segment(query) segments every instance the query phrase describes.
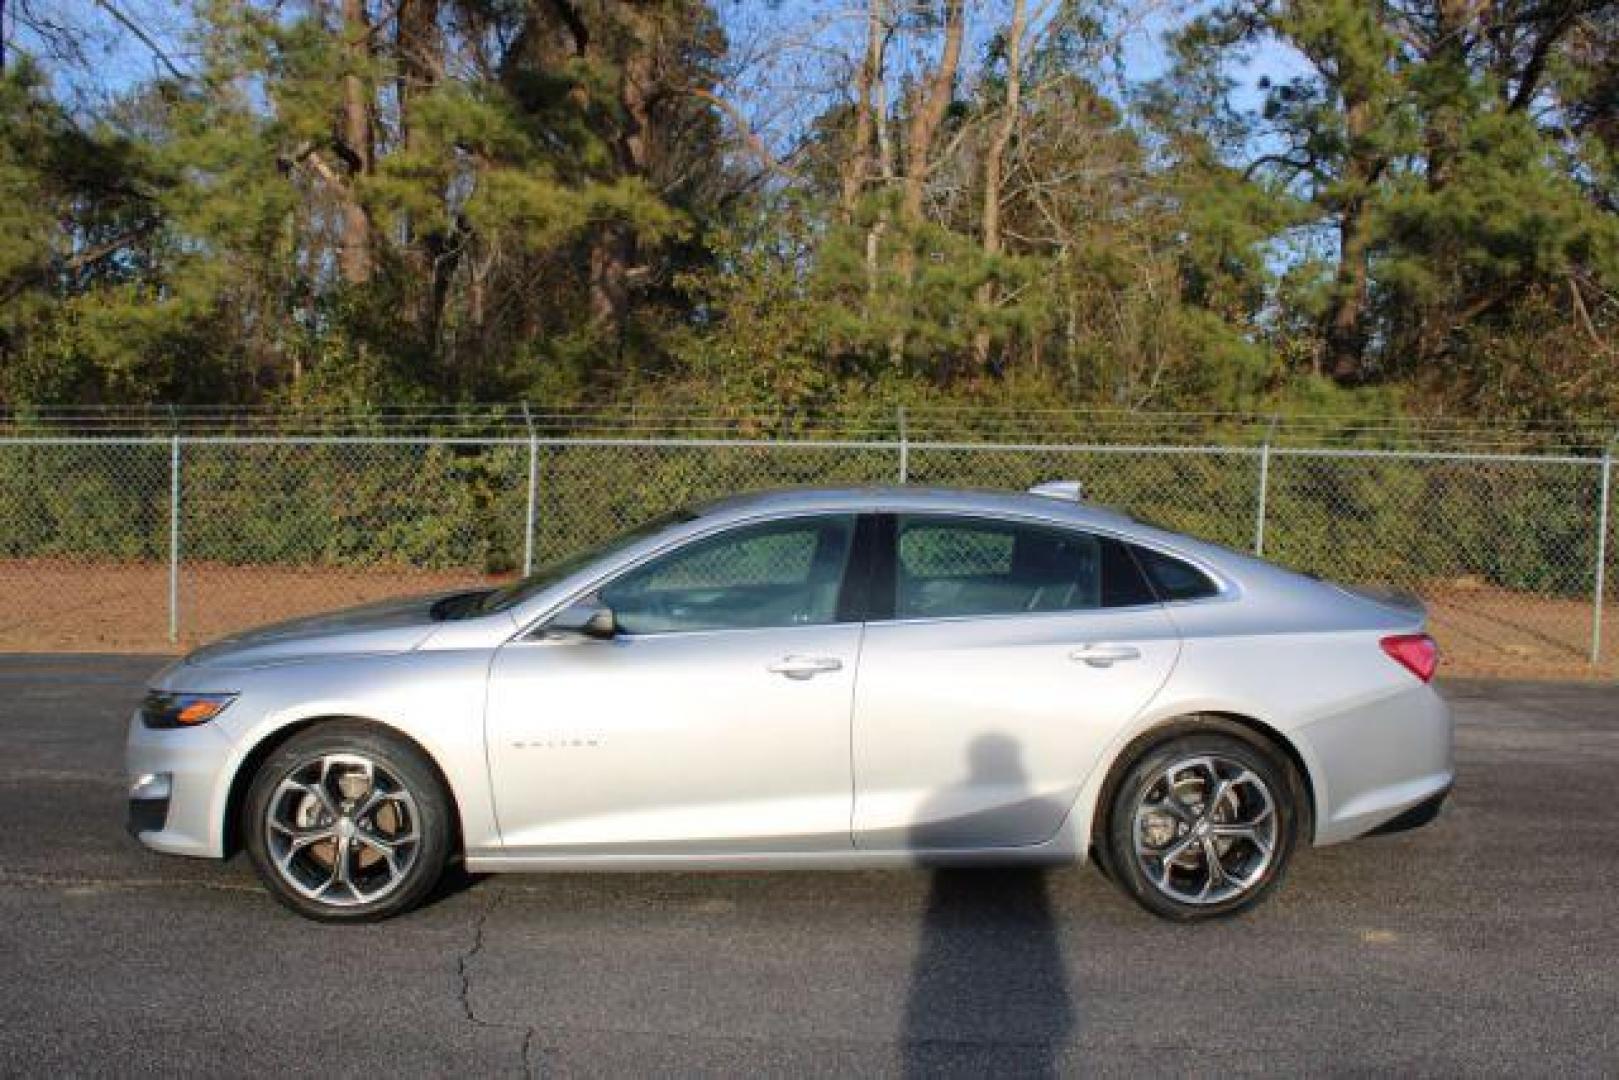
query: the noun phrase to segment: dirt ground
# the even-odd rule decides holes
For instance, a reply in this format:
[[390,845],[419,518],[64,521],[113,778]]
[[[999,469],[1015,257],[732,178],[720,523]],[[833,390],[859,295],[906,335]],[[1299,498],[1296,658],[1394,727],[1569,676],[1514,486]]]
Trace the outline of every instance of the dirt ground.
[[46,652],[173,653],[196,646],[235,631],[299,616],[390,598],[507,581],[468,573],[186,564],[179,577],[179,642],[169,640],[169,573],[166,565],[86,563],[54,560],[0,560],[0,651]]
[[1591,665],[1593,610],[1592,602],[1541,596],[1485,586],[1435,585],[1417,590],[1428,605],[1431,629],[1442,649],[1442,670],[1451,675],[1526,678],[1613,678],[1619,675],[1619,608],[1609,601],[1604,612],[1612,624],[1605,628],[1601,665]]
[[[166,565],[85,563],[62,560],[0,560],[0,652],[174,653],[237,630],[302,615],[393,597],[505,581],[470,573],[187,564],[179,577],[180,638],[172,644],[168,634],[169,575]],[[1591,603],[1518,593],[1469,582],[1445,582],[1418,589],[1429,605],[1432,627],[1444,653],[1443,671],[1450,675],[1550,678],[1616,677],[1619,673],[1619,615],[1614,612],[1601,668],[1589,664]]]

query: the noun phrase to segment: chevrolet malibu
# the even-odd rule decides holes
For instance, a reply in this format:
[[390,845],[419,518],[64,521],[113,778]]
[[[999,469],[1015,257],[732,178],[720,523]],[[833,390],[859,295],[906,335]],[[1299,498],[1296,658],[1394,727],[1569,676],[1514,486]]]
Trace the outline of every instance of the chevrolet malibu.
[[915,489],[807,490],[747,495],[664,517],[504,588],[386,603],[261,629],[203,648],[157,675],[128,732],[130,829],[153,850],[218,859],[244,847],[268,891],[299,914],[330,921],[378,920],[420,904],[454,861],[474,872],[1052,864],[1091,860],[1148,911],[1182,921],[1227,915],[1252,907],[1277,886],[1295,850],[1430,821],[1452,784],[1451,718],[1430,682],[1438,657],[1419,606],[1309,578],[1081,501],[1074,483],[1053,483],[1024,494]]

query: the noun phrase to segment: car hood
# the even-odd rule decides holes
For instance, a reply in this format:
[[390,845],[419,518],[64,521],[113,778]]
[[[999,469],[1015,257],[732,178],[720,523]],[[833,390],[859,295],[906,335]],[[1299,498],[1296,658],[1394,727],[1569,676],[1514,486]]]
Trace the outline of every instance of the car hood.
[[422,643],[441,624],[433,619],[432,608],[437,601],[467,590],[458,590],[380,602],[310,617],[300,618],[232,635],[210,644],[185,657],[185,665],[232,669],[290,662],[311,657],[361,653],[372,654],[409,651]]

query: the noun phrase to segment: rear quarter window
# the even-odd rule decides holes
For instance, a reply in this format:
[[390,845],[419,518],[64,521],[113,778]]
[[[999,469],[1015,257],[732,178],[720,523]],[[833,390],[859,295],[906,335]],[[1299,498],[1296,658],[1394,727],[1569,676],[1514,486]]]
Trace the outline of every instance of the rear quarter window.
[[1219,587],[1215,581],[1202,571],[1183,561],[1148,548],[1134,547],[1133,551],[1143,571],[1160,599],[1164,601],[1190,601],[1210,598],[1219,594]]

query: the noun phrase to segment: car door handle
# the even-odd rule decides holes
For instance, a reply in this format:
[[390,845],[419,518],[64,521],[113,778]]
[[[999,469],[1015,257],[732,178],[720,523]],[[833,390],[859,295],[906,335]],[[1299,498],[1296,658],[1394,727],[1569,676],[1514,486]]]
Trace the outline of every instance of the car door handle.
[[1138,648],[1127,645],[1096,644],[1082,646],[1069,653],[1069,658],[1074,661],[1083,662],[1093,667],[1108,667],[1114,663],[1139,659],[1141,654]]
[[770,672],[801,680],[811,678],[816,674],[839,671],[843,667],[839,658],[795,655],[789,655],[767,667]]

